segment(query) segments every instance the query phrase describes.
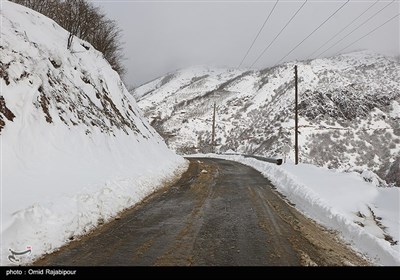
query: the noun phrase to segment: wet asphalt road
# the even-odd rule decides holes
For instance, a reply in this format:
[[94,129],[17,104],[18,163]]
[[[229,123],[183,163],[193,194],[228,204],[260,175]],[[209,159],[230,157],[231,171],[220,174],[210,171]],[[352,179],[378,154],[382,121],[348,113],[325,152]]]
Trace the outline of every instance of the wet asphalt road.
[[72,242],[60,250],[38,261],[34,265],[130,266],[135,265],[253,265],[363,265],[368,264],[345,246],[336,241],[333,235],[301,215],[276,192],[270,182],[254,169],[238,163],[216,159],[192,159],[189,169],[177,183],[152,195],[139,205],[123,213],[120,218],[105,225],[77,241]]

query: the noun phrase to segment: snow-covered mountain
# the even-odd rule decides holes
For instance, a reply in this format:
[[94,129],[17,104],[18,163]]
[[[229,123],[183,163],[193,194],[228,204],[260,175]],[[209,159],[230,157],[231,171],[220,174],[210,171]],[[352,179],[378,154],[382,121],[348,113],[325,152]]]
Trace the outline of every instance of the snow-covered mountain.
[[294,128],[294,65],[298,64],[299,89],[300,161],[343,170],[354,169],[358,171],[371,170],[390,183],[395,183],[400,187],[400,64],[396,60],[366,51],[362,51],[329,58],[285,64],[260,71],[252,71],[198,67],[178,71],[152,81],[138,88],[134,93],[145,115],[171,148],[182,154],[210,151],[213,103],[217,102],[216,127],[216,152],[224,152],[230,150],[241,153],[262,155],[274,157],[280,156],[293,158]]
[[133,97],[129,93],[118,75],[100,53],[85,41],[74,38],[71,49],[67,49],[68,32],[51,20],[36,12],[13,3],[2,1],[1,17],[0,74],[1,91],[0,102],[1,166],[1,264],[10,264],[9,249],[18,252],[25,251],[27,246],[31,247],[33,257],[52,250],[114,216],[120,211],[134,204],[185,168],[186,161],[167,148],[163,140],[142,116]]

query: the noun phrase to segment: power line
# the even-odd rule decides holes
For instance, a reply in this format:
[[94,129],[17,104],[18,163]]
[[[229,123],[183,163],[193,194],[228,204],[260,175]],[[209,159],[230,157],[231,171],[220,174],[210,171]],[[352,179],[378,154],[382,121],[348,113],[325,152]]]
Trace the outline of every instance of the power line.
[[343,28],[327,41],[316,50],[312,53],[305,59],[308,59],[312,57],[312,56],[325,46],[335,38],[352,24],[362,16],[368,11],[375,5],[380,1],[378,0],[377,0],[373,3],[365,10],[356,18],[354,19],[348,24]]
[[244,61],[247,56],[254,45],[260,34],[270,17],[273,12],[279,1],[280,0],[277,0],[274,5],[268,16],[264,22],[262,26],[258,32],[252,43],[248,49],[245,55],[239,65],[238,68],[240,68]]
[[346,38],[357,30],[369,21],[381,12],[394,2],[396,1],[394,0],[393,0],[388,4],[384,6],[384,7],[367,19],[363,22],[357,27],[354,29],[344,37],[338,41],[333,45],[318,55],[321,56],[338,44],[344,40]]
[[346,5],[348,4],[350,0],[348,0],[342,5],[333,13],[323,22],[315,29],[305,38],[299,43],[288,53],[276,63],[274,64],[278,64],[281,62],[288,56],[296,49],[306,40],[311,36],[320,28],[327,22],[338,12]]
[[309,0],[305,0],[301,6],[300,7],[286,24],[275,37],[271,42],[262,52],[251,65],[250,68],[253,67],[253,66],[264,54],[275,41],[284,30],[290,23],[294,18],[300,11],[307,2]]
[[335,55],[336,55],[346,49],[353,45],[364,38],[372,33],[378,29],[382,27],[400,15],[400,13],[399,13],[388,20],[379,26],[375,28],[355,41],[338,51]]

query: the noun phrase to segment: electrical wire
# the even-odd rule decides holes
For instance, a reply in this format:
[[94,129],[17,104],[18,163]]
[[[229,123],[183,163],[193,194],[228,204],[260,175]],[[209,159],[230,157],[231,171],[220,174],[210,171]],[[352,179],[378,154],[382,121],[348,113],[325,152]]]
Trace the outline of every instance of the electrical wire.
[[264,54],[269,48],[276,40],[279,36],[285,29],[290,23],[294,18],[300,11],[307,2],[309,0],[305,0],[298,10],[295,13],[286,24],[275,37],[271,42],[261,53],[251,65],[250,68],[254,66],[254,64],[258,62],[258,61]]
[[279,1],[280,0],[277,0],[274,5],[268,16],[264,22],[262,26],[258,32],[252,43],[248,49],[245,55],[241,61],[238,67],[239,68],[241,67],[244,61],[248,55],[262,31],[266,24],[276,7]]
[[348,4],[350,0],[348,0],[342,5],[333,13],[323,22],[316,28],[306,37],[299,43],[293,48],[283,57],[276,63],[274,64],[278,64],[281,62],[288,56],[296,49],[305,41],[310,37],[318,30],[327,22],[337,13],[346,5]]
[[337,52],[335,55],[339,54],[339,53],[348,48],[356,43],[369,35],[378,29],[382,27],[400,15],[400,14],[397,14],[382,24],[372,30],[358,39],[348,45]]
[[384,7],[374,14],[367,19],[363,22],[357,27],[354,29],[344,37],[338,41],[333,45],[318,55],[321,56],[344,40],[346,38],[360,28],[373,18],[380,13],[390,5],[396,1],[394,0],[393,0],[388,4],[384,6]]
[[325,46],[340,34],[345,30],[357,20],[361,17],[374,6],[380,1],[378,0],[377,0],[373,3],[357,17],[354,19],[348,24],[343,28],[327,41],[323,44],[306,58],[307,59],[311,58],[312,56]]

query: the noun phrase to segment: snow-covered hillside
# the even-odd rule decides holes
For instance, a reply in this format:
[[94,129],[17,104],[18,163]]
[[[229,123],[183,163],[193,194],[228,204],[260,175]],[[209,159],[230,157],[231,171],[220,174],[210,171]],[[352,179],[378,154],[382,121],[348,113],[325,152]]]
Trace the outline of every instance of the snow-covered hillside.
[[271,156],[293,157],[293,152],[289,152],[294,142],[294,65],[298,64],[299,86],[300,161],[326,167],[360,171],[371,170],[390,183],[400,185],[400,64],[393,59],[365,51],[361,51],[329,58],[285,64],[260,71],[246,71],[200,67],[181,70],[162,77],[140,87],[134,93],[138,100],[138,104],[157,131],[166,139],[168,146],[183,154],[210,152],[211,148],[212,104],[217,102],[216,131],[216,152],[231,150],[241,153]]
[[[53,21],[34,11],[6,1],[2,1],[1,17],[0,72],[1,93],[0,100],[1,168],[1,265],[10,265],[10,249],[17,252],[25,251],[28,246],[32,251],[31,257],[36,257],[45,252],[49,252],[111,218],[123,209],[131,206],[185,169],[187,165],[185,160],[168,149],[163,140],[141,115],[135,101],[126,89],[117,73],[113,71],[107,61],[88,43],[74,38],[71,50],[67,49],[68,33]],[[27,260],[20,259],[20,263]]]

